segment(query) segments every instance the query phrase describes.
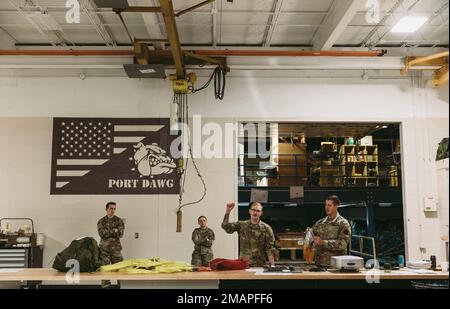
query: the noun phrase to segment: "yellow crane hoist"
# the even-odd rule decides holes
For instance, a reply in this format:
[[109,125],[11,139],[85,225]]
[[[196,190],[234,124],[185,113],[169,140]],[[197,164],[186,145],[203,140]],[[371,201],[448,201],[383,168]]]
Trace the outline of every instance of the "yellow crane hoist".
[[187,94],[193,91],[195,83],[197,82],[197,77],[195,73],[188,73],[185,79],[177,79],[176,75],[172,73],[169,77],[170,80],[172,80],[172,84],[173,90],[175,94]]

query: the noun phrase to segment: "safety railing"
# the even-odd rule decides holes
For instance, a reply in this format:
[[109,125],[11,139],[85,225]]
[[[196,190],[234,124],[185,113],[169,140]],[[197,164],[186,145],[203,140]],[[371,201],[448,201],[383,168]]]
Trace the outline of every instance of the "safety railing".
[[[377,256],[376,253],[375,238],[366,236],[357,235],[353,235],[351,236],[352,240],[354,238],[358,239],[359,243],[359,251],[355,250],[352,250],[352,241],[349,242],[349,251],[351,255],[357,255],[362,257],[371,258],[375,260]],[[372,248],[372,254],[368,253],[364,251],[364,240],[367,240],[371,242]]]

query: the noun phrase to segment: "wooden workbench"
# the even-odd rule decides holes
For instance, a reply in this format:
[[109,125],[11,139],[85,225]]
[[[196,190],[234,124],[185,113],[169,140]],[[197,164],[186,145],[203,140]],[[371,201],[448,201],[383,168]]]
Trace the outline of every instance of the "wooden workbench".
[[[102,280],[116,280],[121,282],[121,286],[134,287],[161,287],[166,288],[173,287],[216,288],[221,287],[221,283],[228,282],[241,283],[245,287],[250,287],[249,283],[257,281],[265,281],[267,285],[270,282],[286,282],[291,281],[291,283],[302,281],[353,281],[366,282],[366,278],[374,278],[367,275],[367,271],[363,271],[358,273],[343,273],[335,271],[317,272],[310,272],[306,271],[298,274],[258,273],[251,271],[240,270],[234,271],[194,272],[188,272],[169,274],[126,274],[115,272],[110,272],[80,273],[80,282],[85,284],[89,282],[98,282]],[[24,269],[13,272],[9,271],[4,272],[0,270],[0,282],[40,281],[51,282],[61,282],[63,285],[66,281],[66,274],[47,268],[39,269]],[[386,273],[380,270],[379,275],[380,281],[437,280],[448,280],[450,274],[442,272],[436,272],[432,274],[419,274],[409,273],[403,270]]]
[[[366,280],[367,271],[362,271],[358,273],[343,273],[331,270],[324,272],[310,272],[306,271],[298,274],[282,274],[274,273],[259,275],[252,271],[238,270],[236,271],[189,272],[169,274],[126,274],[115,272],[106,272],[84,273],[80,273],[80,281],[99,281],[103,280],[134,281],[174,281],[178,280],[197,281],[241,280],[326,280]],[[0,281],[65,281],[66,274],[50,268],[29,268],[11,272],[0,272]],[[438,272],[431,274],[413,274],[402,270],[389,273],[380,271],[380,280],[448,280],[450,273]]]

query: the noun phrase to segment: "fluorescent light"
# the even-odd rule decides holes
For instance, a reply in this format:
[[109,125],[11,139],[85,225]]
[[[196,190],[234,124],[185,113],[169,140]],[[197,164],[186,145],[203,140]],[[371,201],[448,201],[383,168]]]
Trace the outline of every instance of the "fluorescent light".
[[400,33],[412,33],[418,30],[428,19],[428,17],[416,16],[407,16],[402,18],[398,21],[398,22],[391,30],[391,32]]

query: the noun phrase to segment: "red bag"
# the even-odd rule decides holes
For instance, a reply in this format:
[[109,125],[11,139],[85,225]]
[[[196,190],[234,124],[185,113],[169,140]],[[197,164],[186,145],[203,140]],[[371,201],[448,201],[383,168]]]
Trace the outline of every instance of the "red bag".
[[223,258],[217,258],[210,261],[210,268],[213,270],[218,270],[218,264],[221,262],[227,260]]
[[227,259],[220,258],[216,259],[215,259],[210,262],[210,266],[212,270],[220,270],[218,271],[225,270],[241,270],[249,268],[249,264],[248,261],[239,259],[235,260],[231,259]]

